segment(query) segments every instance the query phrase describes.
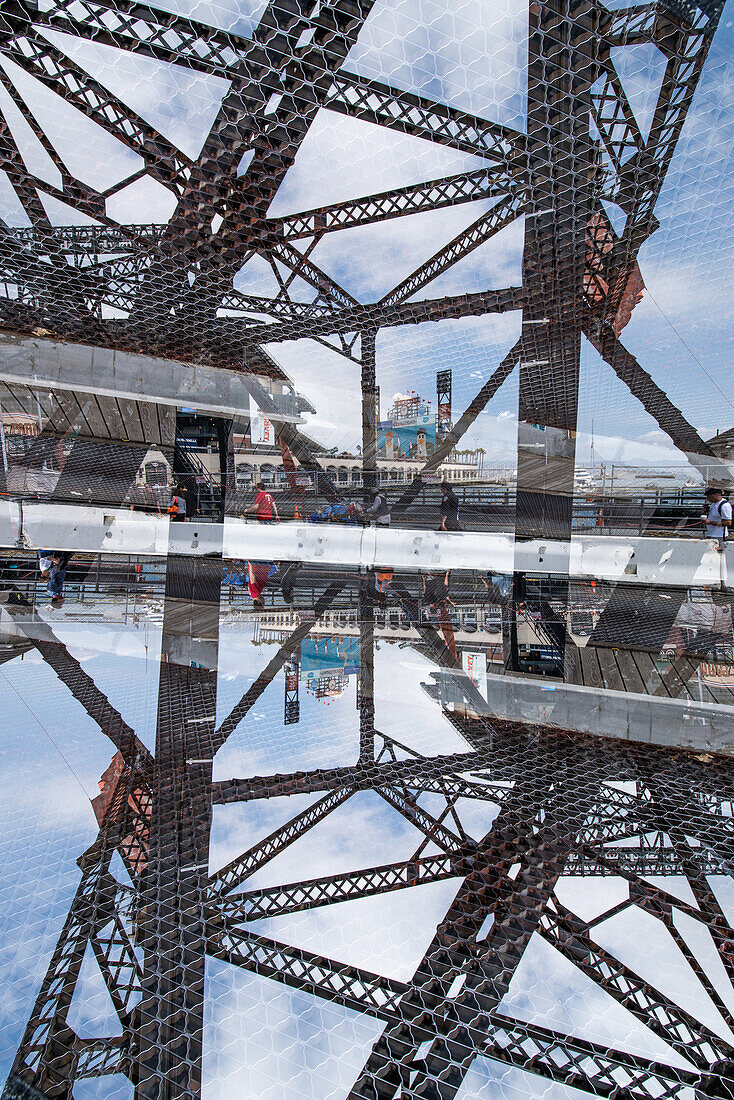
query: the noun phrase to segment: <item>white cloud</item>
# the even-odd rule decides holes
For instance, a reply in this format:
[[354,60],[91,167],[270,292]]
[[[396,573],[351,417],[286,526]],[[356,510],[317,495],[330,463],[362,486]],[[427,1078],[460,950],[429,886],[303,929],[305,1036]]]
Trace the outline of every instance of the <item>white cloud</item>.
[[302,430],[327,447],[336,447],[340,450],[353,450],[361,440],[361,394],[359,365],[346,360],[339,354],[309,340],[276,344],[267,348],[293,380],[297,390],[307,396],[317,410],[316,415],[308,414]]
[[425,95],[519,129],[525,126],[525,76],[527,60],[527,7],[516,0],[500,0],[489,5],[479,0],[465,0],[460,6],[448,0],[377,0],[344,67],[363,75],[383,80],[399,88]]

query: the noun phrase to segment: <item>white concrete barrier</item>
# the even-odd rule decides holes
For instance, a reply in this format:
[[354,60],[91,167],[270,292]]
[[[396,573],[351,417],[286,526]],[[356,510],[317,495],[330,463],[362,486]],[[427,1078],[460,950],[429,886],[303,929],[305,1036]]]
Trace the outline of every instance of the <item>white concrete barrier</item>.
[[700,751],[734,753],[734,707],[723,704],[664,698],[649,695],[594,688],[507,675],[500,676],[487,674],[487,697],[491,713],[498,718],[533,724],[549,725],[607,737],[612,737],[664,747],[677,747]]
[[729,588],[728,560],[734,561],[734,542],[720,553],[709,540],[589,535],[574,537],[570,542],[539,540],[515,543],[513,533],[437,532],[414,528],[349,527],[336,524],[312,525],[304,523],[257,524],[229,516],[223,525],[195,522],[170,524],[167,516],[158,516],[122,509],[66,504],[0,501],[0,545],[7,547],[52,548],[94,553],[163,556],[169,553],[198,556],[223,552],[225,557],[285,560],[350,568],[384,566],[409,570],[467,569],[508,574],[515,570],[533,574],[567,574],[574,578],[666,587],[708,586]]

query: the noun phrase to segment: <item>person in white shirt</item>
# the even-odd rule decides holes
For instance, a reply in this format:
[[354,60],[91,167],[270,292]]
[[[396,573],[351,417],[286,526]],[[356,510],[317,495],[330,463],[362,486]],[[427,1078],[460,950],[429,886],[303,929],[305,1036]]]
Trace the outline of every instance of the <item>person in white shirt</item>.
[[706,537],[718,540],[718,549],[722,551],[732,522],[732,506],[728,500],[724,498],[720,489],[714,487],[709,489],[706,494],[708,505],[708,511],[703,513],[700,518],[706,526]]

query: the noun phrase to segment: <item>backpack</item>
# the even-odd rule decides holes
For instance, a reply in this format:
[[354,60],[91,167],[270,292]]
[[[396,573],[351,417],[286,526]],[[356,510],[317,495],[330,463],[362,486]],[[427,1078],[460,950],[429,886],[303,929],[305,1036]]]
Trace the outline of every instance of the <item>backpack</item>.
[[724,533],[723,537],[725,540],[728,534],[730,521],[725,521],[722,516],[722,505],[729,502],[727,499],[722,497],[722,500],[716,502],[718,509],[719,518]]

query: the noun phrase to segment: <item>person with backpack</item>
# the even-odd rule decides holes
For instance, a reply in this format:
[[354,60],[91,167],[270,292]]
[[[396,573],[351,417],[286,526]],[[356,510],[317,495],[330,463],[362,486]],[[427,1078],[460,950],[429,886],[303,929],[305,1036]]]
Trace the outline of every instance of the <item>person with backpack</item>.
[[377,526],[384,527],[389,527],[391,520],[390,504],[386,494],[378,489],[372,491],[370,506],[365,509],[365,516],[369,519],[374,521]]
[[184,522],[187,517],[187,507],[186,498],[183,492],[181,485],[176,485],[171,497],[171,501],[167,511],[170,518],[171,522]]
[[272,494],[266,491],[263,481],[258,481],[255,487],[257,491],[254,502],[245,510],[245,514],[254,512],[258,521],[264,523],[280,522],[278,511]]
[[707,490],[706,497],[708,504],[708,511],[701,514],[701,521],[705,523],[706,537],[717,540],[717,550],[723,551],[726,540],[732,521],[732,505],[723,495],[722,491],[716,487],[712,487]]

